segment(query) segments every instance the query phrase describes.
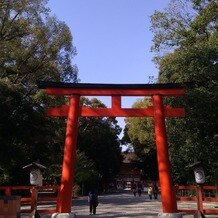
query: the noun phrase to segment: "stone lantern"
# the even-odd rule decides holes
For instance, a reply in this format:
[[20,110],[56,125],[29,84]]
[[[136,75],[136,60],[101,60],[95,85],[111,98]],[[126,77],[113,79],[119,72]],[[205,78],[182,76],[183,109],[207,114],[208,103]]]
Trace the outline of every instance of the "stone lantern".
[[38,186],[42,186],[43,177],[42,176],[41,170],[46,169],[46,167],[36,162],[32,162],[32,163],[23,167],[23,169],[27,169],[30,170],[30,184],[33,185]]
[[197,211],[194,215],[194,218],[205,218],[205,215],[203,213],[203,208],[202,197],[200,201],[200,193],[202,196],[202,191],[201,187],[205,182],[205,176],[203,164],[199,161],[195,161],[193,164],[189,165],[190,168],[194,170],[195,181],[197,184]]

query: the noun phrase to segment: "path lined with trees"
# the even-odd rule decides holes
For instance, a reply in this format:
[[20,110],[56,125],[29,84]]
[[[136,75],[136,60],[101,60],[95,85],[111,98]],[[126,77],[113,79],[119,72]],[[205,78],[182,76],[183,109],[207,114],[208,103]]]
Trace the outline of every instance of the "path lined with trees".
[[[60,105],[65,103],[65,98],[54,99],[46,97],[43,92],[36,87],[36,80],[46,80],[79,83],[78,68],[71,63],[76,53],[76,49],[73,44],[73,38],[67,25],[51,15],[46,5],[46,0],[35,1],[31,0],[11,1],[0,0],[0,140],[0,184],[5,185],[29,184],[29,174],[23,171],[22,167],[34,161],[38,161],[48,168],[44,177],[48,182],[59,183],[62,160],[65,131],[65,118],[51,119],[44,114],[48,105]],[[166,120],[173,179],[175,183],[184,184],[193,182],[193,172],[189,172],[185,167],[197,159],[202,161],[207,168],[206,173],[206,183],[214,184],[214,164],[217,160],[218,152],[217,114],[218,108],[218,80],[217,76],[218,68],[218,6],[216,0],[180,0],[171,2],[168,8],[161,12],[156,11],[151,17],[151,30],[154,34],[152,50],[156,53],[154,59],[159,69],[159,76],[157,82],[166,83],[191,82],[192,86],[187,87],[186,96],[181,100],[171,99],[165,99],[166,103],[175,107],[184,106],[187,114],[185,119],[172,119]],[[120,147],[121,143],[118,137],[121,130],[116,119],[108,118],[81,118],[79,128],[76,171],[75,182],[79,191],[85,194],[89,186],[98,184],[102,188],[114,178],[119,169],[122,160]],[[148,118],[127,118],[122,142],[131,146],[137,155],[135,162],[137,167],[142,170],[144,177],[153,180],[158,179],[153,129],[153,122]],[[84,98],[81,104],[91,107],[105,106],[97,99],[88,100]],[[144,107],[150,104],[149,99],[144,99],[135,103],[132,107]]]

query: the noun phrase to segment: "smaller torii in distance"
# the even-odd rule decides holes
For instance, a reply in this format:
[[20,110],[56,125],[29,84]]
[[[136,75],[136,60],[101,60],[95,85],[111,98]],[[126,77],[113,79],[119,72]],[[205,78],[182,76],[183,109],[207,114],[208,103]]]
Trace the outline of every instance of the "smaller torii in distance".
[[[71,83],[53,82],[39,81],[37,85],[41,89],[46,89],[47,95],[64,96],[69,97],[69,104],[54,108],[48,108],[48,116],[62,116],[67,117],[67,123],[62,172],[61,183],[57,201],[57,213],[71,213],[72,194],[72,190],[74,178],[74,173],[76,154],[76,150],[78,127],[78,118],[83,116],[90,117],[103,117],[107,116],[122,117],[153,117],[154,121],[155,135],[158,165],[160,185],[161,190],[162,208],[163,213],[168,213],[177,214],[177,205],[175,191],[173,187],[170,170],[170,165],[166,133],[165,120],[166,117],[185,117],[185,108],[173,108],[170,106],[164,106],[163,101],[163,97],[167,96],[168,97],[183,96],[185,94],[185,90],[182,84],[171,83],[165,84],[101,84],[79,83]],[[93,108],[82,106],[80,104],[80,96],[111,96],[111,108]],[[122,96],[141,96],[145,97],[150,96],[152,99],[153,105],[146,108],[122,108],[121,99]]]

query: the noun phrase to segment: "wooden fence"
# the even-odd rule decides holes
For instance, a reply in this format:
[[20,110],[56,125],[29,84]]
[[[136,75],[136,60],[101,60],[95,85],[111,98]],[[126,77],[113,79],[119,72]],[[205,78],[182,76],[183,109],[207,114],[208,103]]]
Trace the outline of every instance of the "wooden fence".
[[[0,189],[1,195],[9,196],[16,195],[20,195],[21,197],[21,204],[26,206],[27,208],[29,205],[29,209],[23,209],[22,208],[21,213],[29,213],[33,211],[36,207],[37,203],[40,203],[47,202],[51,204],[52,202],[55,204],[55,208],[56,208],[57,195],[59,188],[59,186],[41,186],[37,187],[31,186],[0,186]],[[46,214],[56,212],[54,208],[53,210],[43,209],[45,210],[40,210],[40,213],[44,213]]]
[[[29,213],[33,211],[36,207],[37,203],[49,202],[49,204],[53,203],[56,208],[57,194],[59,190],[59,186],[41,186],[37,187],[31,186],[0,186],[0,194],[5,196],[20,195],[21,197],[21,204],[29,207],[29,209],[22,209],[20,213]],[[215,186],[175,186],[177,201],[188,202],[199,202],[198,208],[202,213],[207,214],[218,214],[218,208],[214,207],[213,209],[204,209],[204,202],[215,202],[218,207],[218,202],[217,191]],[[196,209],[190,208],[185,209],[179,209],[179,212],[183,212],[193,214],[196,212]],[[47,209],[41,210],[40,208],[40,213],[48,214],[49,213],[54,213],[56,209],[50,210],[52,209]]]
[[[178,201],[187,202],[196,202],[198,207],[199,211],[204,214],[218,214],[218,203],[217,190],[215,186],[175,186],[176,193],[177,199],[177,203]],[[188,209],[179,209],[180,212],[184,212],[187,213],[192,214],[196,212],[196,209],[192,209],[186,208]],[[215,204],[214,208],[212,208],[208,209],[204,208],[204,204],[209,202],[214,202]],[[215,203],[216,201],[217,203],[217,204]]]

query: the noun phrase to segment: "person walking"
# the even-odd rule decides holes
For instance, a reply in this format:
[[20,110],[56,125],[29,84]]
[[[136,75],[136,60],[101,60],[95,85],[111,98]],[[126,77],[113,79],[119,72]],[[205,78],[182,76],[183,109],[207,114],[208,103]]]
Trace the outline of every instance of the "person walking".
[[150,200],[152,200],[153,188],[151,185],[148,187],[148,195]]
[[136,184],[134,183],[133,182],[131,188],[134,196],[136,196],[137,190]]
[[140,197],[142,192],[142,186],[141,182],[138,182],[137,187],[138,196]]
[[93,191],[90,191],[88,195],[89,209],[90,215],[92,214],[96,214],[96,206],[97,208],[99,201],[98,203],[98,198],[97,194]]
[[154,183],[153,186],[153,191],[154,199],[157,199],[158,197],[158,191],[159,191],[158,187],[156,183]]

